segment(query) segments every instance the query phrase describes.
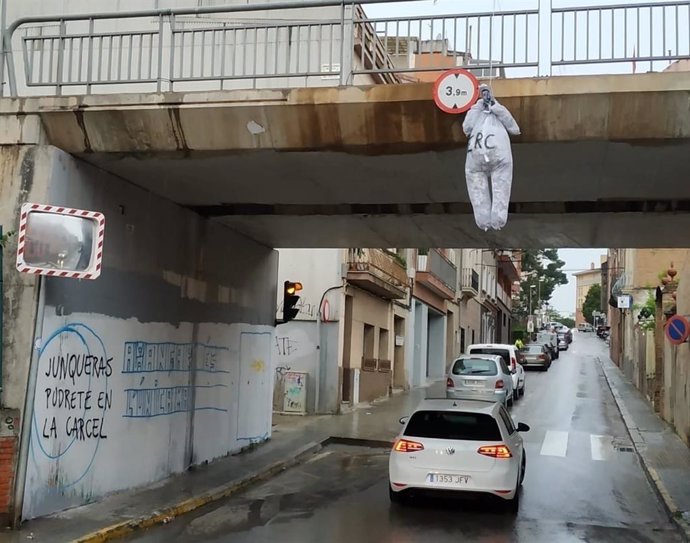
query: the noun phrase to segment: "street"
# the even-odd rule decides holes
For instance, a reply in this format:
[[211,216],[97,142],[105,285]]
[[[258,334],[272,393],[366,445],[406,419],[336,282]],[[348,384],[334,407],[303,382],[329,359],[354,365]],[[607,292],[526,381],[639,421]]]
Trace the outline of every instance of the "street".
[[[352,541],[409,543],[426,541],[447,542],[462,540],[498,543],[511,541],[530,542],[670,542],[681,541],[643,471],[603,375],[597,356],[606,346],[592,334],[576,333],[573,344],[547,372],[527,371],[527,394],[513,407],[514,420],[528,423],[532,430],[524,435],[527,454],[527,471],[517,518],[499,510],[494,502],[430,501],[404,506],[390,505],[387,489],[387,449],[330,445],[305,463],[223,502],[218,502],[159,527],[133,535],[127,540],[143,542],[265,542],[284,541],[348,543]],[[428,396],[443,396],[442,387],[430,387]]]

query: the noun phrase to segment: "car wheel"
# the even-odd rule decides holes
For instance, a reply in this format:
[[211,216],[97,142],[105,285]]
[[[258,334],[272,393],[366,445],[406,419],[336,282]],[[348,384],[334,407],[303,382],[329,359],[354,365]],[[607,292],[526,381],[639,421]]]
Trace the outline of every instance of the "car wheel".
[[512,407],[514,405],[514,401],[512,393],[510,397],[507,401],[507,407]]
[[514,497],[507,502],[506,506],[509,513],[514,515],[519,512],[520,496],[520,485],[517,481],[516,488]]
[[524,452],[523,455],[521,465],[521,469],[520,480],[519,485],[522,486],[525,477],[526,465],[526,455]]
[[517,389],[516,388],[513,392],[513,403],[519,399],[519,390]]
[[525,392],[525,387],[526,385],[524,381],[523,380],[523,385],[521,389],[519,390],[519,394],[520,396],[524,396]]

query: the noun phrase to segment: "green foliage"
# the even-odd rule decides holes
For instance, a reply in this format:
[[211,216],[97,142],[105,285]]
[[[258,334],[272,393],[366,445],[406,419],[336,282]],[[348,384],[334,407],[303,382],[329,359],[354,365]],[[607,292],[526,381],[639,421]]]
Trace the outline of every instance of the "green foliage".
[[[550,300],[556,287],[568,283],[568,279],[562,269],[566,262],[559,259],[557,249],[530,249],[522,251],[522,270],[525,275],[521,283],[521,289],[514,308],[514,315],[524,318],[529,314],[529,306],[530,288],[532,291],[532,307],[533,311],[540,307],[542,303]],[[533,284],[536,288],[531,289]]]
[[16,233],[15,231],[9,231],[1,237],[0,238],[0,248],[4,249],[9,241]]
[[588,323],[593,324],[593,312],[597,311],[602,312],[601,301],[601,285],[596,284],[591,286],[586,296],[583,306],[583,315]]
[[576,323],[574,319],[561,317],[560,319],[556,319],[557,321],[561,323],[565,326],[572,329],[576,327]]
[[655,329],[655,321],[656,303],[653,291],[649,290],[647,301],[639,308],[639,312],[637,316],[639,319],[640,328],[646,331]]

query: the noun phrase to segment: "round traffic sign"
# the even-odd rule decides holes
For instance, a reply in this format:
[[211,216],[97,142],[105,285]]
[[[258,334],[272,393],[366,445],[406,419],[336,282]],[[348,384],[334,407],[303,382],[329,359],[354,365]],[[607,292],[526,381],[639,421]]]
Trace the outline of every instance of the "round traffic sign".
[[466,112],[478,100],[479,94],[479,83],[475,76],[465,69],[453,69],[445,72],[436,80],[433,90],[434,100],[438,108],[447,113],[458,114]]
[[679,315],[675,315],[668,320],[665,329],[666,337],[673,345],[679,345],[685,342],[690,335],[690,323],[687,318]]

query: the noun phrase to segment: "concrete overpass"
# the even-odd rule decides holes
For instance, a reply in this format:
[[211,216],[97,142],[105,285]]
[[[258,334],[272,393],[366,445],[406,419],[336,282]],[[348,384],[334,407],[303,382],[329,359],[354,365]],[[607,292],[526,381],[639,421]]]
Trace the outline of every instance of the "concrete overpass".
[[523,134],[514,140],[515,177],[509,226],[499,234],[483,234],[474,226],[464,181],[464,139],[459,118],[436,110],[428,84],[277,90],[253,90],[182,94],[178,93],[6,99],[0,104],[6,142],[47,143],[174,202],[225,223],[249,237],[273,247],[393,246],[502,247],[556,246],[567,247],[627,247],[687,245],[685,233],[690,225],[690,184],[686,183],[690,150],[690,73],[678,73],[495,80],[494,93],[515,115]]

